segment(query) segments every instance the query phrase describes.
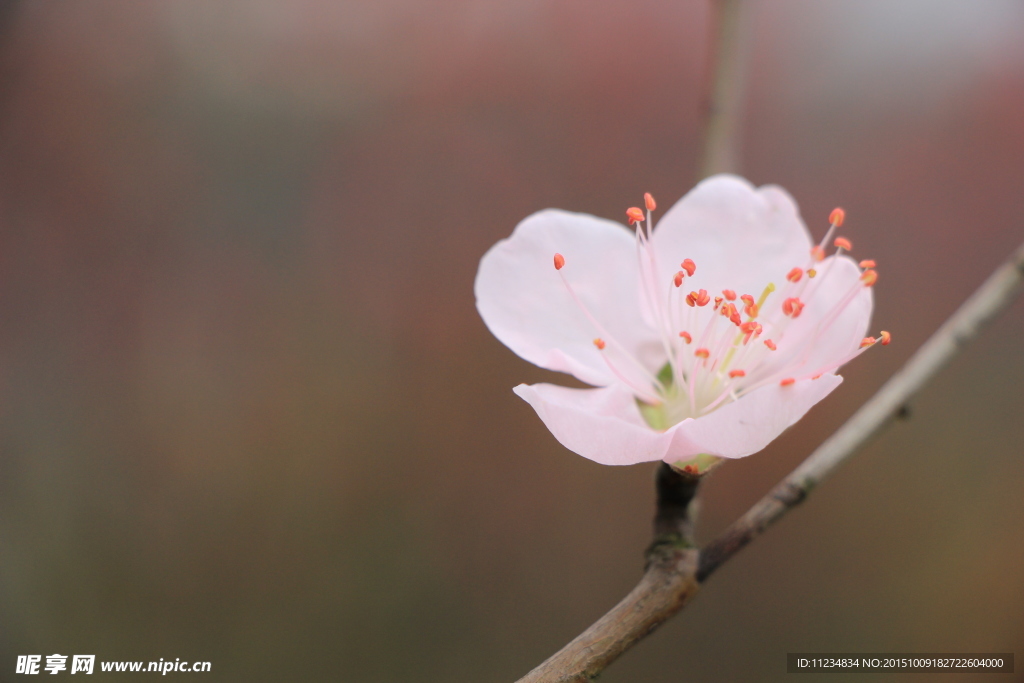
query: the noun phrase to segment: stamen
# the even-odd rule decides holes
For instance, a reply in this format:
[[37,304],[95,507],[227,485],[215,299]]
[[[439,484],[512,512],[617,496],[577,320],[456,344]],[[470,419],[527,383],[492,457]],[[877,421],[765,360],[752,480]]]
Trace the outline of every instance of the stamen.
[[734,301],[736,298],[736,294],[734,290],[724,289],[723,294],[726,300],[730,301]]
[[554,262],[554,266],[556,270],[560,270],[565,264],[565,259],[560,253],[555,253],[553,258]]
[[865,269],[876,268],[876,262],[870,259],[866,259],[859,262],[859,268]]
[[794,318],[799,317],[804,307],[804,303],[795,297],[792,297],[784,300],[782,308],[784,315]]
[[745,305],[744,312],[748,317],[752,319],[757,317],[760,308],[756,305],[752,296],[748,294],[743,294],[740,298]]
[[807,274],[809,278],[813,278],[817,275],[817,271],[814,269],[807,269]]
[[737,369],[729,372],[728,375],[731,378],[735,378],[744,377],[746,374],[745,370]]
[[837,208],[832,211],[829,219],[831,224],[826,234],[819,244],[811,249],[811,253],[812,259],[821,262],[825,257],[824,245],[828,243],[835,231],[837,227],[841,226],[845,218],[845,212],[841,209]]
[[683,282],[684,276],[684,272],[680,271],[675,274],[673,281],[674,284],[677,288],[681,286]]
[[765,339],[764,342],[765,346],[769,349],[773,351],[775,351],[777,348],[776,344],[770,339]]
[[691,291],[691,293],[687,295],[686,302],[690,307],[697,306],[704,307],[710,302],[710,297],[705,289],[701,289],[698,291]]
[[884,346],[891,344],[891,334],[887,331],[884,330],[880,332],[881,344]]
[[796,380],[793,378],[786,378],[780,381],[780,386],[788,386],[794,384]]
[[862,340],[860,344],[860,348],[865,348],[871,346],[875,344],[877,340],[872,337],[867,337]]
[[689,333],[685,331],[681,331],[678,336],[683,339],[687,345],[692,343],[692,337]]
[[864,285],[869,287],[874,285],[877,281],[878,277],[877,271],[870,269],[863,272],[860,279],[864,282]]
[[796,283],[800,281],[803,275],[803,271],[800,267],[795,267],[787,274],[786,278],[791,282]]
[[649,192],[644,194],[645,205],[648,211],[652,211],[656,210],[656,203],[653,197]]
[[710,352],[707,348],[698,348],[694,353],[695,356],[699,358],[705,359],[709,358]]
[[644,220],[644,213],[640,208],[636,207],[631,207],[625,212],[629,220],[629,225],[640,223]]
[[840,249],[843,249],[847,251],[852,251],[852,244],[849,239],[842,237],[837,237],[834,242],[834,246]]
[[681,264],[681,268],[686,271],[687,275],[692,277],[694,275],[696,268],[694,261],[688,258],[683,260]]

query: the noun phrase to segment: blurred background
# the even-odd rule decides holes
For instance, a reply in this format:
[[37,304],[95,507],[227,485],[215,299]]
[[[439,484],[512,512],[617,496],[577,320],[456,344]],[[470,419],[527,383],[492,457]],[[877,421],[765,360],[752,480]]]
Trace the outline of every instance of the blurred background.
[[[693,185],[698,164],[700,95],[709,30],[707,1],[229,0],[7,2],[0,5],[0,680],[12,679],[17,654],[95,653],[100,660],[211,660],[210,681],[512,681],[532,668],[612,606],[638,580],[651,531],[653,465],[605,468],[564,450],[511,389],[520,382],[564,381],[517,358],[489,334],[475,312],[472,285],[480,256],[527,214],[552,206],[618,219],[649,190],[666,208]],[[832,206],[843,205],[856,256],[879,261],[874,329],[891,329],[895,342],[848,365],[843,386],[761,454],[726,465],[706,482],[699,536],[706,541],[731,522],[854,412],[1024,237],[1024,5],[1016,0],[761,0],[748,3],[751,37],[741,170],[753,183],[780,183],[794,195],[814,235],[822,235]],[[784,680],[787,651],[1015,652],[1024,656],[1024,302],[1019,301],[913,401],[911,419],[892,426],[775,528],[714,575],[690,607],[603,674],[608,682]]]

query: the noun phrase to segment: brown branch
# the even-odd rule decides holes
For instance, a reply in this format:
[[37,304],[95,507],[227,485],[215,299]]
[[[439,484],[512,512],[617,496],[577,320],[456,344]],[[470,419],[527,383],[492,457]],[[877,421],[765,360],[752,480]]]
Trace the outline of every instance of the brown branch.
[[654,521],[654,542],[648,551],[648,555],[660,545],[678,545],[693,546],[693,532],[695,498],[701,478],[699,475],[677,470],[666,463],[662,463],[656,472],[656,515]]
[[746,63],[747,23],[741,19],[743,0],[712,0],[712,27],[706,64],[705,91],[703,97],[703,148],[699,167],[698,180],[717,173],[739,171],[739,130],[742,120],[744,69]]
[[700,553],[689,546],[689,528],[692,523],[692,504],[699,480],[662,465],[657,472],[658,510],[655,519],[655,541],[647,555],[647,568],[639,583],[620,603],[579,636],[517,683],[582,683],[594,679],[605,667],[684,607],[696,593],[701,583],[717,568],[808,496],[809,492],[904,409],[906,402],[979,333],[981,328],[1011,303],[1024,277],[1024,244],[1004,263],[983,284],[861,409],[777,486]]
[[699,586],[695,578],[697,566],[697,551],[693,549],[677,549],[661,554],[649,566],[638,585],[615,607],[561,650],[521,679],[518,683],[584,683],[593,679],[610,663],[676,613],[692,598]]
[[654,630],[682,608],[697,592],[698,551],[691,546],[692,506],[700,480],[699,476],[677,471],[663,462],[656,474],[657,510],[654,522],[654,541],[646,554],[647,562],[644,575],[638,585],[615,607],[575,639],[523,678],[518,683],[572,683],[590,681],[620,655]]

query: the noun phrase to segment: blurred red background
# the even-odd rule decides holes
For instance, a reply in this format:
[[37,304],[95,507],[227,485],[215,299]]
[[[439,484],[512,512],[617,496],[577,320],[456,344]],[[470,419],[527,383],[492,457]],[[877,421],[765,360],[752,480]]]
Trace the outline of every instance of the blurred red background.
[[[552,206],[615,218],[650,190],[666,208],[694,184],[699,150],[698,112],[709,16],[706,2],[543,2],[99,1],[87,3],[6,2],[0,10],[0,629],[0,679],[10,676],[18,653],[95,653],[100,660],[211,660],[213,680],[504,681],[523,675],[616,602],[638,579],[649,534],[654,465],[604,468],[563,450],[511,388],[518,383],[562,379],[520,360],[489,335],[475,311],[471,284],[481,254],[530,212]],[[1014,0],[869,2],[750,1],[751,43],[741,171],[756,184],[779,183],[792,193],[817,236],[832,206],[844,205],[856,255],[880,262],[874,328],[890,329],[895,341],[848,366],[844,386],[762,453],[723,468],[706,482],[699,536],[707,540],[742,512],[836,428],[893,373],[1024,236],[1024,6]],[[1018,302],[913,402],[911,420],[896,424],[822,486],[807,503],[715,575],[692,606],[607,671],[607,681],[782,680],[789,651],[1020,652],[1024,639],[1024,457],[1024,305]]]

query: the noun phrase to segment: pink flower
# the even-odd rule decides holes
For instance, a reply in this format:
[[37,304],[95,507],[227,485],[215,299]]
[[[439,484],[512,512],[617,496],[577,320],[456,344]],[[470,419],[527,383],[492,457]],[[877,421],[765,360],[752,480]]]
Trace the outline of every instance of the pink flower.
[[832,227],[822,243],[814,245],[791,197],[775,185],[756,188],[737,176],[721,175],[706,179],[668,211],[653,230],[654,199],[645,195],[647,212],[633,207],[626,213],[636,233],[617,223],[587,215],[549,209],[528,217],[483,256],[474,286],[478,310],[491,332],[518,355],[542,367],[568,373],[598,388],[578,389],[546,384],[516,386],[515,393],[528,402],[563,446],[598,463],[620,465],[659,460],[677,464],[698,463],[702,470],[717,457],[740,458],[759,451],[841,383],[835,370],[876,342],[888,343],[889,335],[864,339],[872,309],[873,261],[856,262],[842,253],[852,247],[846,238],[836,238],[837,253],[825,258],[826,244],[845,217],[840,209],[832,212]]

